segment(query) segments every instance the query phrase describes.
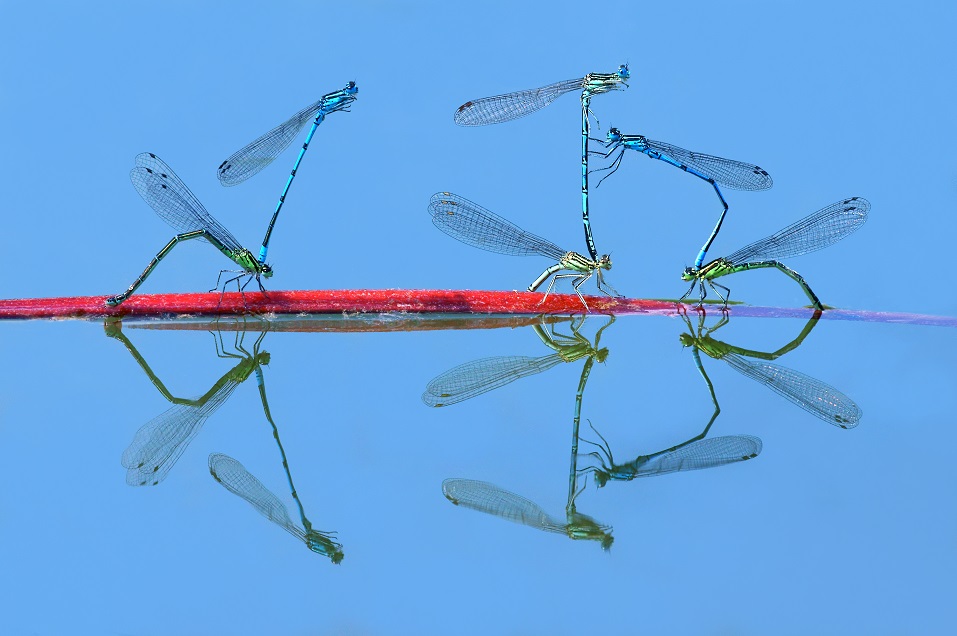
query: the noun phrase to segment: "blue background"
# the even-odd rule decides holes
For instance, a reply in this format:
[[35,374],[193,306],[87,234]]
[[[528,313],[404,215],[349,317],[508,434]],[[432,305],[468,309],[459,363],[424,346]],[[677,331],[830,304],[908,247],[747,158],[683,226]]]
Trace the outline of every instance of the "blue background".
[[[127,487],[119,458],[139,427],[169,407],[126,352],[91,322],[0,324],[6,360],[0,390],[0,630],[9,633],[577,633],[589,631],[738,634],[945,633],[953,625],[957,531],[954,497],[955,332],[944,328],[827,322],[781,364],[835,385],[859,402],[866,415],[851,432],[828,427],[717,361],[705,359],[723,409],[711,435],[757,434],[765,449],[754,462],[586,490],[578,509],[616,528],[612,552],[450,506],[439,488],[445,477],[479,478],[523,495],[559,517],[565,502],[569,433],[580,361],[446,409],[427,410],[418,397],[430,377],[463,362],[489,355],[548,355],[531,330],[378,334],[268,334],[262,346],[273,355],[265,376],[269,398],[307,514],[318,528],[337,529],[347,555],[340,567],[310,553],[208,477],[207,453],[229,453],[292,507],[253,381],[240,386],[189,447],[167,480],[155,488]],[[218,219],[254,251],[295,156],[291,150],[248,183],[224,190],[214,175],[222,159],[316,98],[355,79],[360,95],[351,113],[331,115],[317,133],[271,240],[272,289],[430,288],[523,289],[548,263],[475,251],[435,231],[425,212],[431,193],[450,189],[569,249],[581,249],[578,102],[570,96],[521,121],[478,130],[453,125],[454,108],[471,99],[631,65],[630,88],[592,103],[601,124],[708,153],[758,163],[775,178],[770,192],[725,192],[732,209],[711,255],[727,253],[845,196],[865,196],[873,206],[868,224],[842,244],[792,262],[828,305],[957,316],[950,271],[957,197],[953,77],[957,9],[943,3],[535,3],[103,3],[1,3],[0,8],[0,117],[7,298],[111,294],[123,290],[172,233],[132,189],[127,176],[137,153],[150,150],[165,159]],[[623,461],[681,442],[702,429],[712,409],[674,319],[622,318],[602,336],[612,355],[592,373],[583,410]],[[609,281],[628,297],[675,298],[686,289],[677,274],[692,260],[719,210],[711,188],[681,172],[633,153],[591,199],[597,246],[615,257]],[[209,334],[124,329],[176,395],[200,395],[234,364],[217,359]],[[207,290],[225,260],[207,245],[189,244],[174,251],[142,288],[143,293]],[[777,272],[761,271],[726,279],[736,298],[762,305],[804,305],[804,293]],[[797,335],[801,321],[737,319],[715,336],[747,348],[773,350]],[[590,318],[582,331],[590,336],[603,321]]]

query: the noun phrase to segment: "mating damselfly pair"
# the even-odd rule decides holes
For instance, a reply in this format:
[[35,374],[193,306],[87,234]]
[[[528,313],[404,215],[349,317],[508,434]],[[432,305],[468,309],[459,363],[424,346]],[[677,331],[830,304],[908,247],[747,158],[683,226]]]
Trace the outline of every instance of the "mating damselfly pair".
[[[241,149],[220,164],[216,174],[223,186],[231,186],[241,183],[267,166],[286,149],[311,119],[312,125],[293,166],[266,231],[258,257],[245,247],[218,221],[211,215],[170,167],[153,153],[143,153],[137,156],[130,176],[134,187],[155,212],[178,232],[156,255],[126,291],[106,299],[106,305],[116,306],[128,299],[178,243],[198,238],[210,243],[242,269],[236,270],[222,270],[214,290],[218,288],[223,272],[238,274],[227,280],[223,286],[235,281],[240,292],[255,278],[261,290],[265,292],[261,279],[272,277],[273,269],[265,262],[272,231],[303,157],[316,130],[328,114],[346,110],[355,101],[358,89],[354,82],[349,82],[344,88],[327,94]],[[239,280],[248,277],[247,283],[240,285]]]
[[[604,140],[590,137],[591,98],[597,95],[626,87],[630,72],[626,63],[612,74],[590,73],[583,78],[561,81],[541,87],[468,101],[457,109],[453,120],[459,125],[478,126],[507,122],[540,110],[564,94],[575,91],[581,91],[582,143],[582,214],[588,257],[572,251],[563,251],[553,244],[527,232],[462,197],[448,193],[435,194],[429,207],[435,226],[462,242],[494,252],[516,255],[538,254],[558,261],[528,286],[528,291],[534,291],[552,274],[564,270],[573,272],[555,278],[571,278],[574,290],[588,310],[579,287],[595,274],[599,290],[611,296],[601,271],[612,268],[609,255],[598,256],[592,231],[588,199],[589,173],[609,171],[598,184],[618,170],[626,150],[631,149],[676,167],[712,185],[722,207],[718,220],[695,258],[694,265],[685,269],[680,277],[693,285],[679,300],[684,300],[698,284],[701,304],[705,301],[707,284],[727,306],[731,290],[715,282],[715,278],[750,269],[775,267],[799,283],[815,308],[822,309],[823,305],[803,278],[777,260],[803,254],[823,248],[850,234],[864,223],[870,204],[860,197],[844,199],[732,254],[705,264],[705,258],[725,219],[729,206],[719,186],[740,190],[756,191],[771,188],[772,180],[768,172],[757,165],[692,151],[640,135],[626,135],[613,126]],[[591,155],[614,158],[607,167],[590,170],[587,161]],[[602,144],[602,150],[589,151],[589,140]],[[545,292],[546,298],[555,283],[554,278]]]

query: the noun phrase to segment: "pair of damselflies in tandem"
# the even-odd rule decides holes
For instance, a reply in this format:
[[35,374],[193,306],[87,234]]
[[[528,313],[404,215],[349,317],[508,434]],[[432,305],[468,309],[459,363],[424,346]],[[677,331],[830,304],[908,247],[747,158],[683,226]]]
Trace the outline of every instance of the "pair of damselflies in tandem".
[[[595,274],[599,290],[611,296],[614,291],[604,280],[602,271],[611,269],[611,256],[603,255],[597,262],[572,251],[564,251],[552,242],[525,231],[507,220],[460,196],[445,192],[434,194],[429,207],[433,222],[440,230],[466,244],[496,253],[518,256],[537,254],[559,262],[548,268],[528,286],[528,291],[536,291],[550,276],[555,275],[545,292],[546,298],[558,278],[571,278],[575,290],[587,310],[588,306],[580,292],[581,285]],[[835,203],[793,224],[770,236],[755,242],[726,257],[716,259],[701,267],[687,267],[681,277],[684,281],[692,281],[692,285],[680,300],[684,300],[698,284],[702,303],[706,296],[706,282],[727,306],[731,289],[715,282],[716,278],[750,269],[777,268],[800,285],[816,309],[824,309],[823,305],[803,278],[795,271],[780,263],[779,259],[801,255],[827,247],[858,229],[866,220],[870,205],[864,198],[852,197]],[[556,274],[566,269],[572,274]],[[724,290],[722,295],[717,288]]]
[[[270,238],[280,211],[305,153],[317,128],[328,114],[346,110],[356,100],[357,88],[354,82],[349,82],[345,88],[327,94],[235,153],[221,163],[217,171],[219,179],[224,186],[236,185],[254,175],[270,164],[292,141],[311,119],[313,124],[301,148],[266,231],[258,257],[245,247],[219,222],[212,216],[165,162],[151,152],[137,155],[131,175],[132,183],[142,197],[162,219],[179,232],[162,248],[125,292],[105,299],[107,305],[116,306],[128,299],[178,243],[199,238],[210,243],[242,269],[221,271],[214,289],[218,289],[222,274],[229,272],[238,275],[227,280],[224,286],[235,281],[240,293],[254,278],[263,292],[262,278],[272,277],[273,269],[265,262]],[[243,286],[238,282],[245,277],[249,278]]]

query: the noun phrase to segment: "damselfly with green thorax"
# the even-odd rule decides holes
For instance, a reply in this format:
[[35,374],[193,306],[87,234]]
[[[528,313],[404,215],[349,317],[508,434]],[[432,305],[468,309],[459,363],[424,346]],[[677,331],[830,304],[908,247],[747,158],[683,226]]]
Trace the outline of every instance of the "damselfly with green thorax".
[[107,335],[123,343],[157,389],[173,406],[141,427],[122,456],[121,463],[127,470],[127,483],[132,486],[157,485],[163,481],[204,424],[225,402],[236,388],[255,373],[262,397],[265,401],[261,365],[270,363],[270,353],[258,350],[266,331],[257,338],[251,352],[245,349],[239,331],[231,353],[222,343],[222,335],[213,335],[217,357],[237,359],[238,363],[228,371],[203,395],[194,399],[179,398],[172,395],[120,328],[120,323],[107,323],[105,327]]
[[587,102],[592,96],[627,87],[626,81],[630,76],[627,64],[622,64],[614,74],[590,73],[583,78],[572,79],[558,82],[538,88],[518,91],[469,101],[459,107],[454,116],[455,123],[462,126],[479,126],[507,122],[527,115],[546,107],[561,95],[574,91],[581,91],[583,108],[587,110]]
[[[824,306],[805,281],[798,273],[782,264],[777,260],[801,255],[822,249],[840,240],[860,228],[866,221],[870,203],[861,197],[852,197],[835,203],[806,217],[770,236],[755,242],[726,257],[716,259],[701,267],[696,266],[686,268],[681,277],[686,282],[691,281],[692,285],[679,301],[688,297],[698,284],[700,292],[700,300],[702,304],[706,296],[705,283],[709,285],[727,306],[731,290],[715,282],[716,278],[746,270],[764,268],[776,268],[797,282],[802,288],[816,309],[823,310]],[[724,296],[716,288],[724,290]]]
[[442,484],[443,495],[453,504],[475,510],[544,531],[565,535],[575,540],[594,540],[600,542],[603,549],[608,550],[614,541],[611,527],[600,524],[587,515],[566,509],[566,516],[564,520],[548,514],[541,506],[523,497],[486,482],[468,479],[445,479]]
[[[152,153],[142,153],[136,157],[135,166],[131,173],[131,181],[141,196],[163,220],[180,233],[173,237],[156,255],[137,279],[122,293],[105,299],[107,305],[116,306],[128,299],[153,271],[162,259],[180,242],[193,239],[201,239],[210,243],[231,260],[240,266],[242,270],[222,270],[217,280],[216,290],[223,273],[228,272],[240,274],[224,282],[224,287],[235,280],[241,293],[247,284],[255,278],[261,290],[265,292],[259,277],[270,278],[273,273],[271,266],[258,261],[254,254],[240,244],[227,229],[208,213],[200,202],[177,176],[162,160]],[[239,280],[247,275],[250,279],[240,287]]]
[[[681,169],[711,184],[724,208],[711,234],[696,258],[695,267],[701,266],[707,252],[719,231],[729,207],[718,186],[719,184],[733,189],[754,191],[767,189],[772,186],[772,179],[766,171],[755,165],[687,150],[667,143],[649,139],[641,135],[624,135],[617,128],[611,127],[604,142],[607,152],[595,153],[607,158],[617,151],[617,155],[611,165],[592,172],[611,170],[599,181],[598,186],[619,168],[626,149],[632,149],[644,154],[650,158],[659,160]],[[602,142],[599,138],[593,141]]]
[[316,531],[305,516],[287,468],[287,475],[293,495],[299,508],[303,527],[301,528],[293,522],[285,505],[276,495],[269,490],[238,461],[224,454],[216,453],[209,455],[208,462],[210,472],[214,479],[229,491],[245,500],[262,515],[281,527],[301,541],[314,552],[329,557],[333,563],[338,564],[342,561],[344,555],[341,544],[334,539],[336,532]]
[[681,334],[680,339],[683,347],[691,347],[696,366],[703,372],[699,351],[714,359],[725,361],[736,371],[767,387],[810,414],[830,424],[846,429],[856,427],[863,413],[853,400],[835,388],[819,380],[785,367],[769,362],[800,346],[817,323],[821,315],[821,310],[817,310],[811,317],[799,335],[793,340],[776,351],[768,352],[757,351],[731,345],[713,338],[711,334],[729,322],[728,316],[724,316],[711,328],[704,330],[704,315],[700,316],[696,333],[687,316],[683,316],[688,329],[687,333]]
[[[505,219],[462,197],[448,192],[441,192],[432,196],[429,208],[434,226],[450,236],[474,247],[497,253],[518,256],[537,254],[558,262],[548,268],[528,286],[527,291],[534,292],[547,280],[554,275],[545,293],[545,300],[558,278],[571,278],[574,289],[587,311],[588,307],[579,289],[586,280],[597,274],[597,288],[608,296],[617,296],[617,292],[604,282],[602,270],[611,270],[612,263],[609,255],[604,255],[595,261],[575,252],[563,250],[553,243],[523,230]],[[573,274],[556,274],[567,269]],[[607,292],[605,286],[612,290]]]
[[571,325],[572,334],[568,335],[556,332],[553,322],[550,332],[542,325],[532,325],[541,342],[556,352],[547,356],[536,357],[522,356],[495,356],[471,361],[453,368],[435,377],[428,383],[421,400],[427,405],[434,407],[446,406],[464,401],[502,387],[518,379],[541,373],[561,363],[568,363],[587,358],[593,358],[602,363],[608,356],[608,349],[599,347],[601,334],[614,320],[614,316],[609,316],[609,321],[596,332],[594,345],[579,333],[584,317],[577,324],[573,318]]
[[312,119],[312,127],[307,135],[288,178],[266,232],[258,259],[261,264],[265,261],[272,230],[305,153],[319,125],[323,122],[326,115],[340,111],[350,112],[348,107],[357,99],[357,87],[355,82],[349,82],[344,88],[324,95],[317,101],[296,113],[286,121],[258,138],[223,161],[217,170],[217,175],[223,186],[231,186],[241,183],[266,167],[281,153],[287,148],[308,122]]

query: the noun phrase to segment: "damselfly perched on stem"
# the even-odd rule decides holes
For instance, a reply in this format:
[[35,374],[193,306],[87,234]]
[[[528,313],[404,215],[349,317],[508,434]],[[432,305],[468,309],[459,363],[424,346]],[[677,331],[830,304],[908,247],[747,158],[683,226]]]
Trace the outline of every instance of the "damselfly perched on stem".
[[[563,250],[553,243],[523,230],[505,219],[462,197],[448,192],[440,192],[432,196],[429,208],[434,225],[443,232],[468,245],[496,253],[518,256],[537,254],[559,262],[548,268],[527,287],[529,292],[535,291],[547,280],[554,275],[545,293],[544,302],[558,278],[572,278],[573,287],[587,310],[588,306],[579,290],[580,286],[593,275],[597,276],[598,289],[610,297],[618,293],[604,282],[602,270],[610,270],[612,265],[610,255],[604,255],[595,261],[575,252]],[[572,274],[556,274],[563,270],[571,270]],[[603,287],[609,286],[611,293]]]
[[[840,240],[860,228],[866,220],[870,205],[868,201],[859,197],[852,197],[835,203],[810,215],[770,236],[755,242],[726,257],[716,259],[701,267],[687,267],[681,276],[684,281],[691,281],[692,285],[679,300],[684,300],[698,284],[702,304],[706,296],[704,284],[708,284],[727,306],[731,290],[713,281],[717,278],[750,269],[777,268],[800,285],[816,309],[823,310],[824,306],[801,276],[793,270],[780,263],[778,259],[797,256],[822,249]],[[724,290],[726,295],[722,295],[717,288]]]
[[[607,158],[617,150],[618,154],[611,165],[593,172],[612,170],[599,181],[598,186],[618,169],[626,149],[632,149],[644,154],[650,158],[659,160],[679,168],[711,184],[724,208],[715,226],[696,258],[694,267],[700,267],[711,245],[719,231],[729,207],[718,186],[719,184],[734,189],[756,191],[770,188],[773,182],[769,174],[759,166],[687,150],[667,143],[649,139],[641,135],[624,135],[617,128],[611,127],[604,142],[607,152],[595,153]],[[592,140],[602,142],[599,138]]]
[[217,175],[223,186],[232,186],[242,182],[254,175],[270,164],[277,156],[287,148],[309,120],[313,120],[312,126],[304,141],[268,226],[259,255],[259,263],[265,262],[271,233],[300,164],[317,128],[324,120],[325,116],[334,112],[343,111],[349,112],[348,107],[356,100],[357,88],[355,82],[349,82],[344,88],[324,95],[316,102],[299,111],[286,121],[255,140],[223,161],[217,170]]
[[[156,255],[141,274],[126,291],[106,299],[105,303],[110,306],[116,306],[128,299],[152,272],[163,258],[180,242],[197,238],[205,240],[242,268],[241,270],[222,270],[214,290],[218,288],[220,278],[225,271],[240,274],[226,281],[224,286],[235,280],[241,292],[254,277],[261,290],[265,292],[259,277],[270,278],[274,272],[270,266],[257,260],[254,254],[240,244],[226,228],[210,215],[187,187],[160,158],[151,153],[142,153],[135,158],[136,165],[130,174],[132,183],[141,196],[163,220],[180,233],[173,237]],[[239,280],[247,275],[250,279],[240,287]]]

